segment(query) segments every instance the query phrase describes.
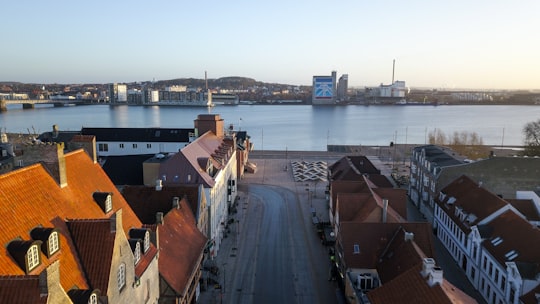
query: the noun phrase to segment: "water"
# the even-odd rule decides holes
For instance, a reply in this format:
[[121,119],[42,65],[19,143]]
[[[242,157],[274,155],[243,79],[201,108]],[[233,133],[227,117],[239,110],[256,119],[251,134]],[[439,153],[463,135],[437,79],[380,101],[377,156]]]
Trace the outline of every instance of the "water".
[[523,145],[522,129],[526,123],[540,119],[540,106],[370,106],[354,105],[334,107],[302,105],[257,105],[217,106],[213,108],[181,107],[152,107],[95,105],[58,108],[47,106],[38,106],[34,109],[23,110],[21,106],[8,106],[8,111],[0,114],[0,127],[8,132],[21,133],[50,131],[53,124],[57,124],[61,130],[79,130],[83,127],[150,127],[191,128],[198,114],[220,114],[226,125],[233,124],[236,129],[247,130],[257,150],[304,150],[325,151],[327,145],[389,145],[389,142],[415,144],[426,144],[428,133],[437,128],[450,135],[457,131],[474,131],[482,137],[484,144],[500,146]]

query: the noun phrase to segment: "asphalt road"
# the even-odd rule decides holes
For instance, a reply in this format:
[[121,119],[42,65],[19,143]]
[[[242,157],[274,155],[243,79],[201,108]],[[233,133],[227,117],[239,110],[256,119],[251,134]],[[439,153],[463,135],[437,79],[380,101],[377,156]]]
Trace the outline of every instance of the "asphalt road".
[[238,190],[248,195],[240,203],[242,224],[236,227],[237,239],[233,239],[237,246],[233,265],[224,265],[227,284],[223,297],[223,303],[337,303],[334,283],[328,281],[328,253],[317,237],[311,222],[307,220],[309,214],[304,214],[305,208],[301,205],[305,195],[283,187],[258,184],[242,184]]

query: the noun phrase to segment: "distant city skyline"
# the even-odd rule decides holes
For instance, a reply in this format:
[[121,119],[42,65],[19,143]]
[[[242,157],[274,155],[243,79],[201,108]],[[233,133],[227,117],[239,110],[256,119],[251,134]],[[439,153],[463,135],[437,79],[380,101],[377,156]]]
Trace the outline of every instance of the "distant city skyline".
[[160,1],[145,2],[97,0],[89,3],[61,0],[52,2],[11,1],[2,5],[3,25],[0,70],[0,81],[13,81],[29,83],[102,83],[165,80],[180,78],[203,78],[206,70],[209,78],[236,76],[247,77],[264,82],[297,85],[311,85],[313,75],[349,74],[349,87],[375,86],[392,82],[392,60],[396,60],[394,79],[404,81],[408,87],[495,89],[540,89],[538,81],[540,42],[536,37],[540,22],[536,15],[540,8],[540,2],[532,0],[518,1],[455,1],[442,3],[426,1],[380,1],[370,2],[347,0],[334,3],[326,1],[226,1],[188,2]]

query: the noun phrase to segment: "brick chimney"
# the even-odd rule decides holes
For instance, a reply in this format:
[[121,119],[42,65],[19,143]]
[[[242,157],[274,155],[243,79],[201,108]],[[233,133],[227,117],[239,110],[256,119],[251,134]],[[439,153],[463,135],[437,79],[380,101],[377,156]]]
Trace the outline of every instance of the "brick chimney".
[[64,153],[64,143],[34,143],[32,144],[26,144],[23,148],[22,160],[28,165],[41,162],[48,172],[54,178],[61,188],[67,186],[67,180],[66,167]]
[[224,121],[219,114],[200,114],[194,122],[194,126],[198,134],[202,135],[208,131],[212,131],[217,137],[222,138],[224,137]]

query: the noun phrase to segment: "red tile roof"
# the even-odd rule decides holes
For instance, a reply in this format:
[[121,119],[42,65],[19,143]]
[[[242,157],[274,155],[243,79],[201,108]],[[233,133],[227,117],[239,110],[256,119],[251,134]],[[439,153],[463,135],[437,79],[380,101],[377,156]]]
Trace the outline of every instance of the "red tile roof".
[[[463,175],[441,190],[446,196],[441,202],[438,195],[435,200],[448,215],[453,218],[456,223],[462,230],[466,232],[470,231],[470,227],[481,222],[496,211],[506,206],[508,203],[501,198],[482,187],[467,176]],[[465,223],[455,216],[455,208],[461,208],[465,213],[474,215],[475,219],[469,223]],[[451,204],[447,204],[452,197],[456,200]]]
[[39,284],[39,276],[34,276],[23,275],[19,276],[0,276],[0,303],[37,303],[35,304],[43,303],[43,304],[47,303],[47,296],[41,297],[41,292]]
[[[520,271],[529,268],[525,271],[521,275],[526,277],[532,272],[533,278],[540,273],[540,246],[531,246],[531,244],[536,244],[540,243],[540,229],[532,225],[527,221],[509,209],[484,226],[489,228],[491,232],[490,238],[482,243],[484,247],[503,267],[507,261],[510,261],[506,255],[513,250],[518,254],[512,261],[516,263]],[[491,241],[498,237],[502,240],[495,245]]]
[[[398,230],[403,229],[408,232],[414,233],[414,239],[419,248],[428,256],[434,256],[434,249],[431,225],[428,223],[370,223],[342,222],[340,226],[338,237],[338,241],[341,245],[343,249],[343,256],[347,268],[364,268],[375,269],[378,261]],[[355,243],[359,246],[360,252],[356,255],[353,250]]]
[[193,214],[198,211],[198,204],[199,200],[198,185],[182,185],[180,186],[163,186],[160,191],[156,191],[154,187],[138,186],[126,186],[122,191],[123,196],[141,221],[145,224],[154,224],[156,221],[156,213],[159,212],[168,213],[172,208],[173,197],[178,197],[180,200],[186,197],[188,201]]
[[159,271],[161,276],[166,280],[170,287],[174,289],[177,294],[184,295],[189,287],[191,276],[199,269],[207,239],[197,228],[193,215],[185,200],[181,200],[179,207],[171,210],[164,216],[164,223],[161,225],[157,225],[158,232],[160,240],[159,245]]
[[73,241],[78,252],[90,285],[90,289],[99,289],[103,294],[107,294],[109,279],[111,272],[111,265],[115,244],[116,233],[110,227],[115,224],[108,219],[101,219],[99,220],[69,220],[67,224],[72,236]]
[[507,199],[505,200],[513,206],[530,221],[540,221],[540,216],[539,211],[536,207],[535,202],[531,199]]
[[388,282],[384,283],[381,287],[375,289],[367,293],[370,303],[375,304],[385,304],[389,303],[398,304],[402,303],[405,304],[413,303],[417,304],[470,303],[476,303],[478,302],[444,279],[442,285],[436,284],[430,287],[426,279],[421,276],[422,265],[421,262],[401,275]]

